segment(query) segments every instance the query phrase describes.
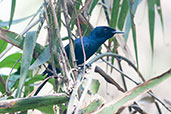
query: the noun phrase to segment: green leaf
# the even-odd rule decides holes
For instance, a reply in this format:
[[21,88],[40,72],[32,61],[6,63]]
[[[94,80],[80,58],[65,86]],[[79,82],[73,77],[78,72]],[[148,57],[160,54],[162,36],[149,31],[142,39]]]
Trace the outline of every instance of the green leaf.
[[120,0],[114,0],[113,3],[112,11],[111,14],[110,27],[115,28],[116,26],[118,15],[120,4]]
[[118,21],[118,27],[121,31],[122,30],[126,19],[126,17],[128,13],[128,0],[123,0],[120,13]]
[[140,96],[141,95],[152,88],[158,85],[162,82],[170,77],[171,77],[171,71],[169,70],[168,72],[164,73],[160,76],[154,77],[156,78],[151,79],[148,81],[147,81],[140,85],[134,88],[129,91],[125,92],[122,96],[119,97],[121,98],[116,101],[112,103],[111,102],[107,104],[106,103],[106,107],[104,106],[105,107],[101,109],[97,114],[113,114],[117,112],[120,108],[123,108],[123,106],[127,106],[128,104],[129,103],[134,102],[136,97]]
[[132,5],[129,1],[129,5],[128,3],[129,7],[129,12],[127,18],[126,27],[125,28],[125,32],[124,36],[125,40],[127,40],[130,29],[131,28],[132,28],[132,32],[133,36],[134,47],[136,59],[137,67],[139,66],[138,59],[138,52],[137,47],[136,34],[136,30],[134,22],[134,18],[133,18],[136,11],[137,7],[142,0],[135,0]]
[[82,0],[76,0],[76,9],[79,10],[81,3],[82,5]]
[[32,57],[34,49],[36,42],[36,36],[37,36],[35,31],[31,32],[28,32],[26,35],[26,37],[24,41],[23,52],[22,60],[21,64],[20,75],[20,79],[18,87],[16,94],[16,97],[21,97],[21,94],[23,87],[28,71],[30,65],[32,60]]
[[93,10],[97,4],[99,0],[93,0],[91,3],[88,13],[90,16]]
[[149,24],[150,37],[151,45],[152,52],[153,54],[154,46],[154,33],[155,19],[155,10],[154,6],[155,4],[155,0],[148,0],[148,10]]
[[0,39],[0,55],[6,48],[8,43]]
[[9,24],[9,29],[11,25],[12,24],[15,11],[16,1],[17,0],[12,0],[11,9],[10,17]]
[[[4,83],[0,83],[0,91],[2,94],[6,92],[5,88],[3,84]],[[0,73],[0,77],[5,81],[7,78],[7,76],[5,75],[1,75]],[[3,100],[4,100],[2,96],[0,99],[0,101]],[[2,98],[2,99],[1,100],[1,98]]]
[[30,86],[28,85],[33,84],[38,81],[41,81],[45,78],[41,75],[35,75],[35,76],[31,78],[26,81],[25,82],[25,86]]
[[158,14],[159,14],[162,27],[162,28],[164,32],[164,26],[163,22],[162,11],[161,7],[160,0],[155,0],[156,2]]
[[53,107],[53,105],[48,105],[50,106],[47,106],[36,108],[45,114],[54,114]]
[[[11,24],[17,24],[26,20],[33,16],[35,14],[22,18],[14,20],[13,20]],[[4,22],[0,22],[0,26],[8,26],[10,23],[10,21],[2,21]]]
[[82,114],[88,114],[92,113],[97,110],[98,110],[99,107],[104,103],[104,99],[100,98],[99,99],[95,99],[92,101],[91,102],[88,106],[82,109],[81,109],[79,113]]
[[50,58],[50,52],[49,45],[39,56],[32,65],[31,65],[29,69],[34,69],[48,61]]
[[[128,13],[126,21],[125,29],[124,36],[125,40],[127,40],[128,36],[131,26],[131,17],[130,13]],[[132,7],[133,15],[136,13],[136,10],[138,6],[142,1],[143,0],[134,0],[134,3]]]
[[92,81],[90,85],[90,90],[92,94],[96,94],[98,92],[100,85],[100,84],[99,80],[93,79],[92,80]]
[[20,75],[10,75],[9,82],[8,80],[7,86],[9,90],[9,91],[13,88],[16,83],[16,82],[20,77]]
[[[12,54],[8,56],[3,60],[0,62],[0,68],[6,68],[4,67],[12,68],[13,66],[21,56],[23,54],[19,53],[15,53],[13,54]],[[17,63],[14,68],[17,69],[20,65],[20,63]]]
[[[24,85],[27,86],[33,85],[35,82],[40,81],[42,81],[46,78],[41,75],[35,75],[35,76],[27,80],[26,80]],[[54,79],[52,78],[51,77],[48,81],[49,83],[53,85],[54,88],[55,86]]]
[[102,2],[102,4],[101,4],[103,7],[106,18],[108,24],[110,24],[109,14],[108,9],[106,6],[106,2],[105,4],[106,1],[105,0],[101,0]]

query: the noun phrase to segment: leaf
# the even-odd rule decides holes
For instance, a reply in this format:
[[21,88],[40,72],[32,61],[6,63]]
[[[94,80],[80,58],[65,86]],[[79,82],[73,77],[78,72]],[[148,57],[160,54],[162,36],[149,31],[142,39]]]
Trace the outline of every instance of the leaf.
[[88,13],[90,16],[93,10],[97,4],[99,0],[93,0],[91,3]]
[[82,2],[82,0],[76,0],[76,8],[78,11]]
[[127,106],[131,103],[135,101],[136,97],[137,97],[152,88],[158,85],[162,82],[170,77],[171,77],[171,68],[170,70],[166,72],[161,75],[151,79],[138,86],[134,88],[129,91],[125,92],[118,100],[111,103],[111,102],[107,104],[101,109],[96,113],[99,114],[112,114],[116,113],[119,109],[125,107],[123,106]]
[[[131,17],[130,13],[128,13],[126,21],[125,29],[124,36],[125,40],[127,40],[128,36],[131,26],[131,19],[130,15]],[[136,10],[138,6],[142,1],[143,0],[134,0],[134,3],[132,7],[133,15],[136,13]]]
[[69,99],[67,95],[63,93],[59,94],[57,94],[42,96],[36,96],[27,98],[23,98],[9,99],[1,101],[0,102],[0,112],[4,114],[7,113],[12,113],[20,111],[24,111],[26,110],[33,109],[45,106],[50,106],[58,104],[60,104],[68,102],[68,98]]
[[[2,94],[6,92],[5,88],[2,82],[0,84],[0,91]],[[1,75],[0,73],[0,77],[5,81],[7,78],[7,76],[5,75]],[[0,100],[4,100],[2,96],[0,99]]]
[[121,31],[122,30],[126,19],[126,17],[128,13],[128,0],[123,0],[120,13],[118,21],[118,27]]
[[8,43],[0,39],[0,55],[6,48]]
[[[12,68],[13,66],[16,62],[21,56],[23,54],[19,53],[16,53],[12,54],[8,56],[3,60],[0,62],[0,68],[6,68],[4,67]],[[14,68],[17,69],[20,65],[20,63],[17,63]]]
[[110,27],[115,28],[116,26],[118,15],[120,4],[120,0],[114,0],[113,3],[112,11],[111,14]]
[[110,22],[109,16],[108,7],[105,6],[107,6],[105,2],[107,2],[105,0],[101,0],[102,2],[102,4],[101,4],[103,7],[106,18],[108,25]]
[[136,59],[137,67],[139,66],[138,57],[137,43],[136,38],[136,29],[134,21],[134,15],[136,11],[138,4],[143,0],[135,0],[132,5],[129,1],[129,8],[130,6],[129,11],[127,18],[127,21],[125,29],[125,35],[124,33],[125,37],[124,35],[125,40],[127,40],[129,31],[130,31],[130,28],[132,28],[132,33],[133,37],[134,47]]
[[83,114],[89,114],[95,112],[93,111],[97,111],[100,106],[102,106],[103,102],[104,104],[104,99],[98,96],[94,96],[96,97],[93,97],[90,103],[86,106],[79,110],[81,111],[78,113]]
[[153,54],[154,46],[154,33],[155,19],[155,12],[153,11],[155,11],[154,7],[155,3],[155,0],[148,0],[148,10],[149,24],[150,37],[151,45],[152,52]]
[[29,68],[30,70],[34,69],[48,61],[50,58],[50,52],[49,45],[39,56],[35,61]]
[[[17,24],[26,20],[33,16],[35,14],[22,18],[14,20],[13,20],[11,24]],[[0,22],[0,26],[8,26],[10,22],[11,21],[2,21],[4,22]]]
[[50,106],[46,106],[37,108],[37,109],[46,114],[54,114],[53,107],[53,105],[48,105]]
[[11,75],[7,84],[7,86],[9,90],[10,91],[15,84],[16,82],[20,77],[20,75]]
[[164,26],[163,22],[162,11],[161,7],[160,0],[155,0],[156,2],[158,14],[159,14],[162,27],[162,28],[164,32]]
[[16,1],[17,0],[12,0],[11,9],[10,17],[9,24],[9,29],[11,25],[12,24],[15,11]]
[[16,94],[16,97],[21,97],[21,94],[23,87],[27,74],[28,70],[32,60],[32,57],[34,49],[36,42],[36,36],[37,36],[35,31],[31,32],[28,32],[26,35],[26,37],[24,41],[23,52],[22,60],[21,64],[20,75],[20,79]]
[[96,94],[98,92],[100,85],[100,84],[99,80],[93,79],[92,80],[92,81],[90,85],[90,90],[92,94]]

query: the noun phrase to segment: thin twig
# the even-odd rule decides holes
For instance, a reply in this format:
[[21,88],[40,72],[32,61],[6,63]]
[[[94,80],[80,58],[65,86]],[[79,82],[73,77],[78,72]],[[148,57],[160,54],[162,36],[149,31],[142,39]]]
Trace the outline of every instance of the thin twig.
[[[75,53],[74,49],[74,45],[72,41],[72,37],[71,33],[72,35],[70,28],[70,21],[68,16],[69,14],[68,13],[68,9],[66,3],[66,1],[62,0],[61,1],[63,8],[64,15],[66,24],[67,32],[68,32],[69,42],[70,51],[72,64],[75,69],[77,67]],[[77,74],[78,73],[74,72],[75,80],[77,78]]]
[[95,68],[95,72],[99,73],[108,83],[110,83],[116,87],[116,88],[122,92],[126,92],[125,91],[116,81],[111,78],[111,76],[109,76],[106,72],[102,71],[104,70],[99,67],[97,65]]
[[5,88],[7,95],[10,95],[11,92],[8,90],[8,83],[10,80],[9,79],[12,72],[14,68],[21,59],[22,57],[21,55],[19,58],[12,67],[12,68],[10,72],[6,81],[6,85]]
[[[34,89],[26,98],[30,97],[34,94],[35,94],[35,91],[36,93],[40,86],[41,86],[45,83],[51,78],[55,76],[51,76],[46,78],[39,84],[39,86]],[[34,95],[34,96],[35,96],[36,95]]]

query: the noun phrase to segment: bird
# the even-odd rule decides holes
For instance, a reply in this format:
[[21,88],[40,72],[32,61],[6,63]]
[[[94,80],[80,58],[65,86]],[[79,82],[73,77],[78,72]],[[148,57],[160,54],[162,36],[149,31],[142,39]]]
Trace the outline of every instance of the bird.
[[[97,28],[96,26],[88,36],[84,36],[82,40],[83,40],[84,50],[85,50],[86,60],[88,60],[99,48],[105,41],[114,36],[114,34],[122,34],[125,32],[119,31],[118,31],[110,27],[106,26],[97,26]],[[76,61],[77,65],[80,65],[84,63],[84,56],[81,42],[81,38],[78,38],[74,40],[74,48]],[[68,43],[65,47],[65,50],[68,58],[69,60],[70,52],[70,47]],[[46,77],[52,76],[54,74],[48,70],[45,70],[43,73],[43,75],[47,75]],[[40,86],[35,93],[34,96],[38,94],[38,93],[42,87],[40,87],[45,85],[45,84],[48,80]],[[51,66],[49,63],[48,68],[52,70],[52,64]],[[61,71],[58,69],[56,69],[56,72],[58,73]]]

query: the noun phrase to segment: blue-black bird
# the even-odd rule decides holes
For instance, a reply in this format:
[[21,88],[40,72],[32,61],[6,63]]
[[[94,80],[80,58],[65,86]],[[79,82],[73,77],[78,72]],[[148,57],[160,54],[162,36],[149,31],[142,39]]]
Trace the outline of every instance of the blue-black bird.
[[[124,33],[120,31],[116,31],[115,29],[105,26],[99,26],[95,28],[94,28],[92,32],[87,36],[83,37],[83,40],[84,48],[86,56],[86,60],[90,58],[98,49],[106,40],[110,38],[115,34],[122,34]],[[76,60],[78,65],[82,64],[84,62],[84,58],[83,53],[81,42],[81,38],[79,38],[75,40],[74,43]],[[68,58],[70,54],[69,44],[65,46],[65,50],[67,54]],[[45,70],[43,73],[43,74],[47,74],[47,76],[49,76],[54,75],[49,71]],[[34,95],[38,95],[37,94],[47,81],[45,83],[41,85]],[[52,69],[52,66],[50,65],[47,66],[49,67],[47,68]],[[59,71],[57,68],[57,73],[59,73]]]

